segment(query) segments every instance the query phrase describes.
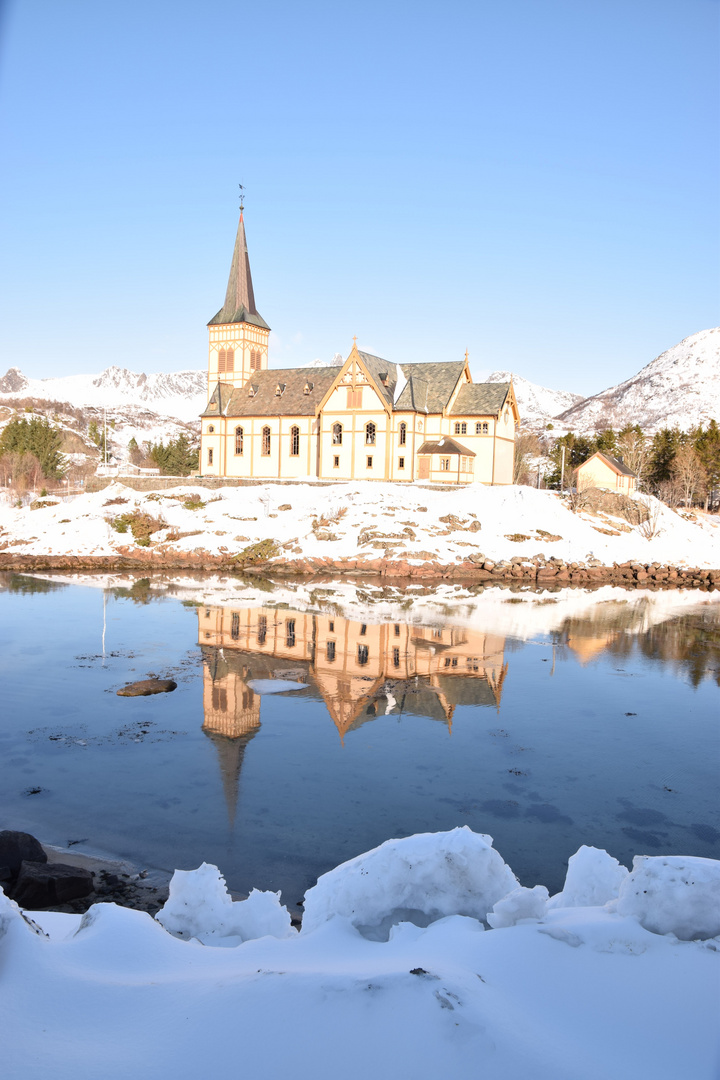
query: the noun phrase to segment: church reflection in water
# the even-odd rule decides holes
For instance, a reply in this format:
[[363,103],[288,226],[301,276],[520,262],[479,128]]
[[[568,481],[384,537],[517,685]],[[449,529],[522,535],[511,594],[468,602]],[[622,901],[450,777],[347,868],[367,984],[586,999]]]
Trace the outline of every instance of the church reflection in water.
[[261,697],[249,684],[259,679],[289,679],[306,685],[300,696],[322,700],[342,740],[347,733],[380,715],[412,714],[440,721],[451,731],[453,714],[457,705],[499,706],[507,668],[504,658],[505,637],[455,626],[430,627],[396,623],[365,623],[329,613],[311,613],[272,607],[235,610],[216,606],[198,608],[199,642],[203,658],[203,731],[216,745],[230,821],[234,821],[244,750],[261,725]]

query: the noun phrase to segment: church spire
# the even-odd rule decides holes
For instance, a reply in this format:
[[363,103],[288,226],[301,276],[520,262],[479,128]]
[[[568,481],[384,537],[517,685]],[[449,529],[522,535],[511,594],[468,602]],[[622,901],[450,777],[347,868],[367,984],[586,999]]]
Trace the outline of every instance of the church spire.
[[210,321],[208,325],[218,324],[247,323],[266,329],[270,328],[256,310],[247,246],[242,205],[225,300],[223,307]]

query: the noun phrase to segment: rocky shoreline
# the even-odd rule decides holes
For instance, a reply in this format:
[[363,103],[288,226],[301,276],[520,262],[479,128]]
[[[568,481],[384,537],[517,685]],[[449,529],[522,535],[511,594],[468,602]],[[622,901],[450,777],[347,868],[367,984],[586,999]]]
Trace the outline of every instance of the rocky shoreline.
[[549,588],[573,585],[592,588],[606,585],[639,586],[646,588],[694,588],[711,591],[720,587],[720,569],[713,569],[632,561],[608,565],[597,562],[570,562],[557,558],[515,556],[507,560],[489,560],[479,553],[446,565],[433,557],[421,562],[397,558],[313,558],[249,560],[200,552],[171,556],[138,549],[129,555],[119,556],[19,555],[0,552],[0,572],[138,572],[177,570],[218,572],[289,577],[313,577],[320,575],[379,577],[385,579],[457,580],[472,583],[498,583],[542,586]]
[[128,862],[42,844],[31,834],[6,830],[0,833],[0,887],[24,909],[83,914],[95,903],[110,902],[154,915],[166,902],[171,874],[159,869],[139,869]]

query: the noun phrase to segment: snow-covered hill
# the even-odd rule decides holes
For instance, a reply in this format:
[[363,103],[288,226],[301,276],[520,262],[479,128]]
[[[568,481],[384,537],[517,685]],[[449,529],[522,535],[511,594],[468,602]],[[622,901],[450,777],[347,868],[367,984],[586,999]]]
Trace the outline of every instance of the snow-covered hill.
[[18,368],[11,368],[0,380],[0,430],[12,419],[18,407],[22,409],[28,404],[51,419],[63,433],[62,453],[77,467],[95,465],[100,457],[90,435],[90,426],[93,422],[100,430],[107,419],[110,461],[125,461],[128,456],[128,444],[133,437],[139,445],[173,440],[183,433],[193,438],[199,431],[199,416],[207,400],[207,374],[201,371],[187,371],[146,375],[113,366],[98,375],[78,375],[44,379],[27,378]]
[[0,400],[15,397],[33,397],[52,401],[67,402],[76,407],[93,406],[110,410],[119,405],[143,406],[155,412],[184,421],[196,421],[207,400],[207,373],[203,371],[183,371],[171,373],[140,374],[113,365],[98,375],[78,375],[44,379],[27,378],[18,368],[11,368],[0,380]]
[[660,428],[677,426],[685,431],[698,423],[706,424],[710,419],[720,420],[720,326],[691,335],[650,362],[638,374],[623,382],[568,408],[558,415],[558,423],[577,432],[588,433],[609,426],[620,428],[629,423],[638,423],[648,433]]
[[562,411],[567,410],[583,401],[583,396],[566,391],[552,390],[531,382],[513,372],[500,370],[494,372],[487,377],[486,382],[513,382],[519,408],[522,426],[528,428],[542,428]]

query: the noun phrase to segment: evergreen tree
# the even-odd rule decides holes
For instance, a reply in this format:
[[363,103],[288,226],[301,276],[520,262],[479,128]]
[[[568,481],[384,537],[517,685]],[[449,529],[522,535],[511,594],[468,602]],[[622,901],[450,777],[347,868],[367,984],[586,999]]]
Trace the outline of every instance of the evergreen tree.
[[672,479],[672,470],[675,457],[682,443],[686,437],[676,428],[670,429],[666,428],[658,431],[653,437],[651,445],[647,474],[648,482],[653,490],[657,490],[660,484],[668,482]]
[[65,463],[60,451],[62,435],[58,428],[52,426],[45,417],[33,416],[29,419],[15,418],[9,422],[0,438],[0,456],[9,453],[33,455],[39,462],[44,477],[48,479],[61,479],[65,470]]
[[149,455],[164,475],[178,475],[185,476],[198,469],[199,465],[199,456],[198,449],[191,446],[188,436],[182,432],[176,440],[170,440],[166,446],[162,441],[150,446]]

